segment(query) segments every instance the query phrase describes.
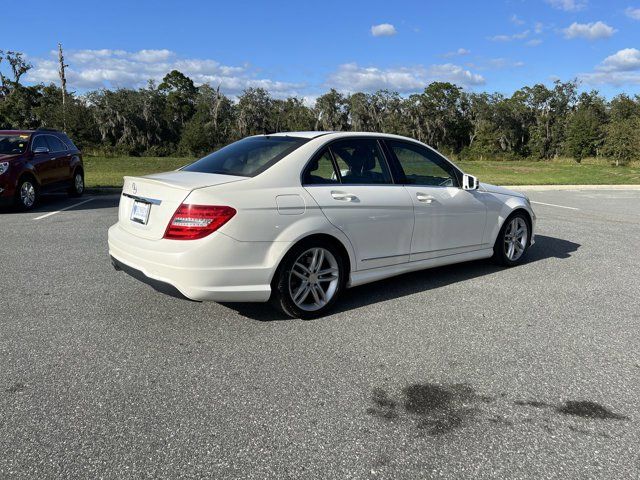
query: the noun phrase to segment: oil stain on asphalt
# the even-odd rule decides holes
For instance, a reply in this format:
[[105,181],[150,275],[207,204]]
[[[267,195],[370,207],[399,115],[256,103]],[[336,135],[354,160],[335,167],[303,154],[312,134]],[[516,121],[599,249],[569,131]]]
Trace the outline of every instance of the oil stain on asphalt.
[[[487,422],[506,427],[512,427],[518,422],[504,415],[494,413],[497,406],[495,397],[478,394],[472,387],[466,384],[443,385],[431,383],[409,385],[403,389],[399,398],[393,398],[384,388],[374,388],[371,397],[371,406],[365,411],[371,416],[385,422],[411,421],[420,436],[438,437],[473,423]],[[571,400],[558,405],[535,400],[517,400],[512,403],[517,407],[543,409],[554,414],[600,420],[631,420],[628,416],[616,413],[596,402]],[[542,428],[551,433],[550,418],[544,418]],[[484,408],[492,403],[492,415]],[[525,418],[522,423],[533,423],[532,418]]]

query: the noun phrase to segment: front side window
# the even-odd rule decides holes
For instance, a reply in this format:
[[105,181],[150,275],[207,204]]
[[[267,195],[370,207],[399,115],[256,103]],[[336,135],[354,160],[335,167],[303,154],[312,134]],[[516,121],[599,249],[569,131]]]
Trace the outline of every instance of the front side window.
[[374,139],[346,139],[331,144],[330,148],[334,156],[341,178],[342,184],[392,184],[393,182],[387,164],[376,140]]
[[311,161],[306,170],[303,179],[303,183],[307,185],[328,184],[336,184],[340,183],[338,176],[335,170],[331,155],[328,149],[325,149],[324,152]]
[[296,137],[278,136],[260,136],[246,138],[224,147],[183,168],[183,171],[217,174],[222,174],[252,177],[264,171],[282,158],[295,150],[308,141],[308,139]]
[[394,140],[385,140],[387,144],[396,157],[404,174],[405,179],[404,183],[410,185],[433,186],[443,186],[448,187],[455,186],[459,186],[455,168],[436,153],[429,149],[421,146]]
[[44,135],[39,135],[34,138],[32,145],[31,150],[34,151],[39,148],[45,148],[49,150],[50,150],[49,144],[47,143]]
[[29,135],[0,135],[0,154],[20,154],[25,152],[29,138]]

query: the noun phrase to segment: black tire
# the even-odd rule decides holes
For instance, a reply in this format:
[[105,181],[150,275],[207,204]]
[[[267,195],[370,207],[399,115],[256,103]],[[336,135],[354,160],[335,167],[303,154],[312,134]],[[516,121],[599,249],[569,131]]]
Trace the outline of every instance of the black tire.
[[[531,223],[527,214],[523,212],[515,212],[506,219],[501,228],[495,242],[493,260],[500,265],[510,267],[523,263],[530,245],[531,239]],[[517,258],[509,257],[510,250],[508,242],[510,235],[510,229],[514,222],[518,222],[522,227],[526,229],[526,238],[516,243],[521,247],[514,245],[514,249],[522,247],[522,251]]]
[[[30,176],[24,176],[19,180],[15,194],[14,203],[15,208],[20,211],[27,211],[33,209],[39,201],[39,188],[37,182]],[[27,192],[29,193],[23,196],[23,192]]]
[[71,180],[71,185],[68,192],[71,197],[79,197],[83,195],[85,189],[84,178],[84,174],[81,169],[77,169],[74,174]]
[[[314,239],[296,244],[284,257],[273,279],[271,302],[273,306],[292,318],[311,319],[324,316],[333,306],[344,288],[346,282],[347,270],[344,256],[340,249],[330,242],[319,239]],[[325,253],[323,263],[318,267],[318,271],[337,270],[337,278],[333,278],[333,273],[318,280],[318,274],[312,281],[307,283],[310,289],[309,293],[296,303],[293,297],[292,288],[302,288],[303,281],[297,278],[296,274],[292,274],[295,265],[299,265],[306,260],[314,249],[323,249],[331,255]],[[299,303],[309,297],[309,303],[314,302],[313,298],[318,294],[313,292],[316,285],[327,288],[324,295],[330,296],[324,305],[315,304],[311,306],[306,305],[302,309]],[[335,260],[335,268],[331,265]],[[316,309],[310,311],[308,307]],[[296,281],[301,283],[295,286]],[[334,285],[333,280],[338,280]]]

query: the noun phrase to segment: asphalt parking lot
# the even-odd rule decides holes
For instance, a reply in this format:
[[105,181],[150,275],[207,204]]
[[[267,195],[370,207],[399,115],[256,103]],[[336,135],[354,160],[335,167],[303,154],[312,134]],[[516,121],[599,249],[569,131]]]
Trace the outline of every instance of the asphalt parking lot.
[[228,305],[189,302],[161,295],[110,266],[106,245],[106,229],[116,221],[118,196],[86,197],[81,205],[56,213],[80,200],[49,196],[35,213],[0,212],[0,478],[140,478],[145,477],[256,478],[640,478],[640,190],[528,191],[538,215],[538,238],[525,265],[508,270],[480,261],[415,273],[349,290],[333,315],[314,321],[287,320],[265,305]]

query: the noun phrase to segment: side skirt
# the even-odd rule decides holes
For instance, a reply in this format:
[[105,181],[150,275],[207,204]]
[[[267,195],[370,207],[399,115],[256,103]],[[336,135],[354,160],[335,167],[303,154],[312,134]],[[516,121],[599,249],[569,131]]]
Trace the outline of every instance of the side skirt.
[[493,255],[493,247],[459,254],[445,256],[412,262],[393,265],[378,268],[352,272],[347,287],[352,287],[380,280],[409,272],[458,263],[476,260],[480,259],[489,258]]

